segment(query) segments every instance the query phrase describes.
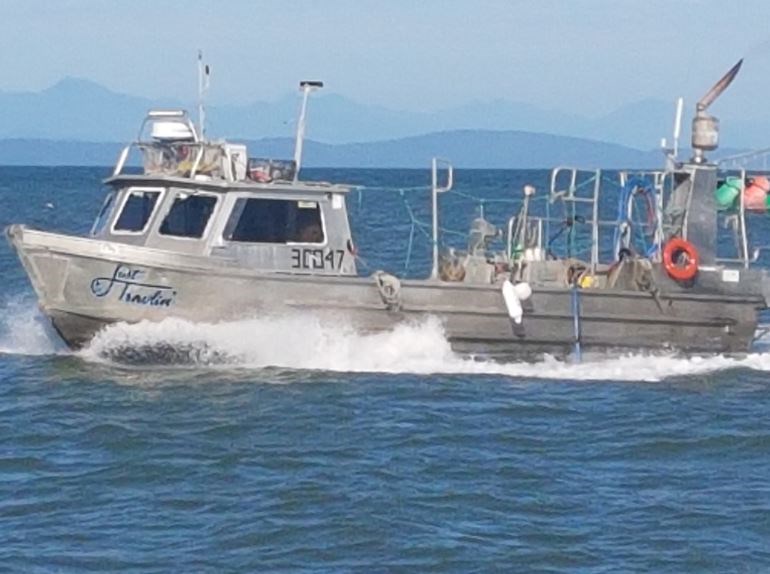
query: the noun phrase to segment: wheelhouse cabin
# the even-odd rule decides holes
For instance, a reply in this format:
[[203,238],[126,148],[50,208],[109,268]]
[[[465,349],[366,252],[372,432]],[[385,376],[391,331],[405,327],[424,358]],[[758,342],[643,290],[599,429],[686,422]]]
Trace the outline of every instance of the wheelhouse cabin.
[[[349,187],[320,182],[299,182],[296,162],[248,159],[246,145],[202,140],[186,113],[181,111],[151,111],[144,120],[138,139],[123,150],[113,173],[105,182],[111,189],[91,230],[91,236],[106,241],[129,244],[190,255],[226,259],[244,267],[270,272],[357,275],[345,198]],[[139,150],[141,169],[127,167],[129,155]]]

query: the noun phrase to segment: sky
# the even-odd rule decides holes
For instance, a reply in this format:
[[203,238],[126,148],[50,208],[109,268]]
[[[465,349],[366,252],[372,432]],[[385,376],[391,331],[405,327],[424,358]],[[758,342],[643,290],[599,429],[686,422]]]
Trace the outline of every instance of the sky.
[[213,70],[209,102],[219,104],[277,99],[295,89],[300,79],[322,79],[328,92],[394,109],[433,111],[481,100],[507,99],[590,116],[599,116],[627,103],[648,98],[673,100],[681,94],[692,103],[738,59],[747,56],[740,87],[731,88],[733,103],[747,113],[766,114],[770,81],[770,1],[764,0],[485,0],[159,0],[1,0],[0,5],[0,91],[40,91],[66,76],[86,77],[113,90],[134,95],[190,101],[195,97],[197,52],[200,47]]

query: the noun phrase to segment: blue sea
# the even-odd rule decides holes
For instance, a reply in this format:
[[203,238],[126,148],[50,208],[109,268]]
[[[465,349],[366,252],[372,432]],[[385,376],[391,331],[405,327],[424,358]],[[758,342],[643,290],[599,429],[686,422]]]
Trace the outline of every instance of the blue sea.
[[[342,325],[335,330],[316,322],[249,317],[230,323],[200,326],[174,321],[149,325],[111,327],[80,353],[68,352],[37,310],[34,295],[11,248],[2,241],[0,263],[0,572],[768,572],[770,567],[770,349],[760,339],[754,352],[740,357],[658,355],[593,356],[578,364],[545,356],[533,362],[502,362],[453,354],[438,323],[431,320],[380,334],[358,335]],[[361,185],[347,198],[364,274],[378,268],[418,277],[429,269],[430,245],[423,222],[429,221],[428,170],[308,170],[308,177]],[[0,168],[0,225],[20,222],[47,229],[86,234],[101,204],[108,168],[5,168]],[[442,238],[451,245],[480,211],[503,228],[524,183],[533,183],[542,195],[548,185],[546,171],[458,171],[455,194],[442,197]],[[132,346],[177,345],[188,350],[173,363],[128,355],[120,350]]]

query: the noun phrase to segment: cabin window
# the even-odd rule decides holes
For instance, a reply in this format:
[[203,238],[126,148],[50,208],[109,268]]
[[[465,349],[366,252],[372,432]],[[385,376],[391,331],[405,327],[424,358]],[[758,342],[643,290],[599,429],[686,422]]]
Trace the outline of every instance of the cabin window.
[[112,190],[107,196],[104,201],[97,217],[91,229],[91,235],[94,236],[99,234],[104,228],[111,215],[115,200],[116,193]]
[[140,233],[144,230],[152,214],[160,194],[160,190],[132,190],[128,194],[119,217],[113,227],[113,231]]
[[240,198],[236,201],[232,214],[224,232],[224,238],[231,241],[257,243],[323,243],[325,239],[319,202],[315,201],[305,201],[253,198]]
[[175,199],[159,230],[162,235],[191,238],[201,238],[204,233],[218,199],[214,196],[197,194],[191,195],[180,193]]

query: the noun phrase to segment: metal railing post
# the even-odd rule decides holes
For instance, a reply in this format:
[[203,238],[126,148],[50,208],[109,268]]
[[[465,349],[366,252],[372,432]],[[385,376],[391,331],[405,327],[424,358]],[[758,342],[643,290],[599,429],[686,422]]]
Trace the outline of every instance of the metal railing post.
[[[453,185],[453,166],[446,160],[434,157],[432,160],[432,178],[431,182],[432,202],[432,241],[433,245],[432,254],[432,262],[431,279],[438,279],[439,256],[438,243],[438,232],[439,228],[438,219],[438,194],[449,191]],[[438,181],[438,169],[440,161],[446,166],[447,172],[447,182],[445,186],[439,186]]]

